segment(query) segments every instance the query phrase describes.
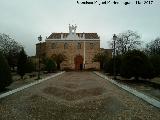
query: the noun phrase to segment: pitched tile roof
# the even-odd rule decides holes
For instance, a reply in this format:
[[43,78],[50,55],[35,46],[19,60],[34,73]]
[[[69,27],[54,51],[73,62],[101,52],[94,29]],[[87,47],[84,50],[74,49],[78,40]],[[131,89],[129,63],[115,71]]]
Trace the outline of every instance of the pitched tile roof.
[[[78,34],[78,37],[82,37],[83,35],[84,34],[85,34],[85,39],[99,39],[99,37],[97,33],[76,33],[77,36]],[[61,39],[61,34],[63,34],[63,38],[66,38],[67,37],[69,33],[53,33],[47,38],[50,39]]]

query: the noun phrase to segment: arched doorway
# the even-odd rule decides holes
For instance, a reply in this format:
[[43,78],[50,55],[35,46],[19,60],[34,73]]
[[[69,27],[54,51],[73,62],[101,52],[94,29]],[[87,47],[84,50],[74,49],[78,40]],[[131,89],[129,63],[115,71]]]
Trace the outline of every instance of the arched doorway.
[[77,55],[74,59],[76,60],[74,60],[75,62],[75,70],[81,70],[83,67],[83,59],[81,55]]

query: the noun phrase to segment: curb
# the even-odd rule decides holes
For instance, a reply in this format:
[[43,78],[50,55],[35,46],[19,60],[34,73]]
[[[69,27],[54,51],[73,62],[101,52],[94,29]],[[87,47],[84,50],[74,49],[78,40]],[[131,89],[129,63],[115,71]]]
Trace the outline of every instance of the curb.
[[17,92],[21,91],[34,85],[38,84],[47,80],[51,78],[55,77],[64,73],[65,71],[58,73],[53,75],[40,80],[38,80],[29,84],[23,86],[15,89],[2,94],[0,94],[0,99],[8,96]]
[[140,92],[139,92],[136,90],[130,87],[129,87],[126,85],[121,84],[112,79],[109,78],[102,74],[98,72],[94,71],[95,74],[103,78],[108,80],[110,82],[127,91],[130,93],[131,93],[136,96],[147,102],[152,105],[158,108],[160,108],[160,101],[159,101],[144,94]]

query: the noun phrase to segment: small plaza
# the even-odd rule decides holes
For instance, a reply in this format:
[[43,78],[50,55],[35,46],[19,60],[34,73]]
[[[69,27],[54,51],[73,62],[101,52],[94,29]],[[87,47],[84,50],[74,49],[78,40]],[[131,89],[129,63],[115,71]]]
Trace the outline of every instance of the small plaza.
[[147,103],[133,95],[119,88],[111,83],[91,72],[65,72],[64,74],[48,80],[19,92],[2,99],[1,98],[0,109],[1,114],[0,119],[8,120],[12,119],[18,120],[25,119],[23,120],[36,119],[42,120],[46,119],[51,120],[51,119],[56,120],[99,120],[110,120],[114,119],[118,120],[125,119],[138,120],[136,119],[142,120],[146,119],[147,120],[156,120],[160,117],[160,113],[159,109]]

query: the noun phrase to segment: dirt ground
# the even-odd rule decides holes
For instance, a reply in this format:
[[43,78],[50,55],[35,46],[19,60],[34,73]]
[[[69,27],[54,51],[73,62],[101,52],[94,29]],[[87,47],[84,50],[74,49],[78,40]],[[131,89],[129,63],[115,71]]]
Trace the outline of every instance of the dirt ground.
[[[130,79],[124,78],[120,76],[116,76],[117,79],[115,80],[120,83],[131,87],[132,88],[136,89],[136,90],[141,92],[142,93],[146,94],[146,95],[151,97],[160,101],[160,78],[157,77],[150,80],[143,79],[141,78],[140,80],[136,81],[132,79]],[[102,72],[100,72],[108,77],[113,79],[113,76],[110,76]]]
[[158,120],[160,117],[160,109],[154,107],[140,99],[119,88],[106,80],[99,77],[91,72],[67,72],[59,76],[51,79],[42,83],[26,89],[22,91],[2,99],[0,99],[0,120],[43,120]]
[[[10,83],[12,84],[6,88],[9,90],[12,90],[25,85],[27,84],[31,84],[29,83],[36,81],[37,77],[37,73],[36,76],[32,77],[30,77],[27,75],[24,76],[24,79],[21,79],[19,75],[15,74],[12,76],[13,82],[14,83]],[[43,74],[41,72],[40,78],[42,79],[49,76],[56,74],[57,73],[53,73]],[[6,92],[5,90],[4,92]]]

